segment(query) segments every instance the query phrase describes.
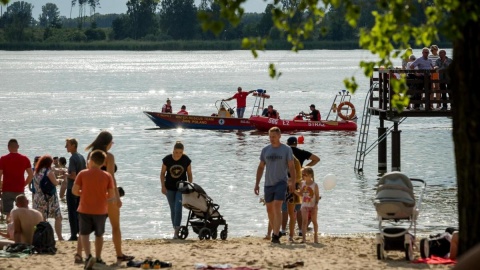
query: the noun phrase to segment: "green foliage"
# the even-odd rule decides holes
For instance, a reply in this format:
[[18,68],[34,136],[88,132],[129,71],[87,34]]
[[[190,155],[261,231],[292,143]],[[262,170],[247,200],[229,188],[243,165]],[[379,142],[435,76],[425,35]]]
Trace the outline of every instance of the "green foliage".
[[39,23],[41,27],[45,27],[45,28],[49,27],[60,28],[62,25],[60,18],[60,14],[58,8],[55,4],[51,3],[47,3],[46,5],[42,6],[42,14],[40,14],[39,19]]
[[72,32],[67,36],[67,40],[73,42],[82,42],[87,41],[87,37],[83,31],[79,30],[76,30]]
[[126,15],[123,15],[113,20],[112,25],[112,39],[121,40],[128,38],[131,36],[131,30],[130,17]]
[[106,32],[101,29],[97,29],[89,28],[91,29],[87,29],[84,33],[86,37],[87,41],[96,41],[105,40],[106,38]]
[[197,23],[197,10],[194,4],[194,0],[165,0],[161,2],[160,9],[160,29],[166,34],[176,39],[192,39],[195,35],[195,31]]
[[[159,4],[159,0],[128,0],[127,5],[127,14],[129,19],[122,24],[127,25],[129,24],[128,28],[123,30],[128,30],[128,32],[123,34],[131,38],[135,39],[139,39],[149,34],[154,34],[158,26],[158,22],[157,17],[155,13]],[[125,19],[125,16],[120,18]],[[164,0],[169,1],[171,0]]]
[[24,41],[31,40],[30,36],[26,35],[25,31],[30,25],[32,21],[32,14],[33,6],[29,3],[22,1],[17,1],[8,6],[6,13],[2,16],[2,20],[5,27],[5,35],[8,40],[13,41]]

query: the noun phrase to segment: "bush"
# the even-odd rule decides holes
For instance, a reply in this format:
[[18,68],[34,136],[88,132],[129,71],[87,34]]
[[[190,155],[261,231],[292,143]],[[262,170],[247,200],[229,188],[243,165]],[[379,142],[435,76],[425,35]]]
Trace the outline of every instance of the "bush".
[[96,41],[105,40],[106,38],[106,32],[101,29],[92,29],[92,28],[85,31],[85,34],[87,41]]
[[87,38],[85,34],[79,30],[77,30],[73,32],[68,34],[67,39],[68,41],[77,42],[87,41]]

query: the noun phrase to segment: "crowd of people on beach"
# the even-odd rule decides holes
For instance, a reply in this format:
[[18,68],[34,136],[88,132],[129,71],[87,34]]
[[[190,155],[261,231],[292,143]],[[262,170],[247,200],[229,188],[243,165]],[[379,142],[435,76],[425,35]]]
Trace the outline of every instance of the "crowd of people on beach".
[[[63,241],[61,202],[66,203],[70,230],[68,241],[78,241],[73,260],[75,264],[84,264],[87,268],[97,264],[106,264],[102,259],[103,236],[107,217],[111,225],[113,242],[118,263],[131,260],[135,257],[123,254],[120,224],[120,210],[122,206],[120,189],[115,179],[116,166],[114,155],[109,151],[114,144],[112,133],[103,130],[85,149],[89,154],[86,158],[77,151],[79,144],[75,138],[65,139],[65,150],[71,154],[68,164],[65,157],[53,157],[49,155],[36,156],[32,165],[29,158],[19,152],[20,145],[16,139],[10,139],[7,146],[9,153],[0,157],[1,201],[1,211],[6,217],[8,231],[1,234],[5,239],[0,241],[0,247],[16,243],[32,244],[35,224],[53,218],[57,241]],[[320,198],[318,186],[314,181],[314,173],[311,167],[320,161],[319,157],[307,151],[297,148],[297,138],[291,137],[288,141],[288,146],[280,143],[280,131],[277,127],[269,132],[270,146],[262,150],[255,188],[255,194],[259,192],[258,184],[265,168],[265,200],[269,221],[269,226],[273,232],[265,237],[278,244],[281,236],[286,234],[285,228],[289,218],[289,240],[293,241],[295,223],[298,219],[299,234],[306,241],[306,227],[309,222],[314,222],[314,242],[318,242],[316,215]],[[160,176],[161,189],[169,204],[174,239],[178,238],[182,215],[182,194],[177,187],[177,183],[181,181],[193,182],[191,159],[184,153],[184,145],[178,140],[174,145],[172,153],[164,156]],[[59,193],[49,194],[41,188],[42,179],[48,179],[55,187],[60,186]],[[95,236],[95,258],[91,254],[89,236],[93,232]],[[32,193],[31,200],[24,194],[27,187]],[[302,169],[305,160],[310,160],[309,164]]]
[[[7,231],[1,235],[7,239],[0,241],[0,247],[17,243],[32,245],[35,226],[41,221],[47,221],[50,217],[55,219],[54,226],[58,241],[64,241],[62,234],[62,217],[59,198],[66,198],[70,235],[69,241],[77,241],[77,248],[74,257],[74,264],[85,264],[85,268],[91,268],[95,263],[105,264],[101,256],[106,219],[109,219],[112,230],[112,238],[116,253],[117,263],[134,259],[134,257],[123,253],[120,225],[120,210],[122,203],[120,196],[121,188],[117,187],[115,177],[116,167],[114,155],[108,150],[114,145],[112,133],[105,131],[101,131],[93,142],[84,149],[89,152],[87,160],[77,151],[78,141],[74,138],[65,139],[65,148],[71,155],[67,168],[65,158],[53,158],[49,155],[34,157],[33,169],[28,157],[19,152],[19,142],[15,139],[10,139],[8,143],[8,154],[1,156],[0,161],[0,186],[2,214],[6,215]],[[43,178],[49,180],[53,186],[61,186],[59,192],[50,193],[41,187]],[[95,235],[95,257],[91,256],[89,236],[93,231]],[[29,199],[24,195],[27,186],[32,193],[31,208],[29,208]],[[82,256],[82,250],[86,256]]]

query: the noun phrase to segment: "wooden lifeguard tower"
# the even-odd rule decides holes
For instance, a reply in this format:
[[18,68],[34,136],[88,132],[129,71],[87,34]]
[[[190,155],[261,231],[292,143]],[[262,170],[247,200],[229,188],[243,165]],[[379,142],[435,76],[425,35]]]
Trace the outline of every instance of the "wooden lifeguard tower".
[[[445,73],[438,73],[434,70],[409,70],[387,69],[375,69],[374,74],[370,79],[370,88],[366,97],[361,122],[355,162],[355,170],[362,173],[365,156],[378,146],[378,172],[382,174],[387,172],[387,137],[391,133],[391,171],[401,171],[401,131],[398,126],[409,117],[452,117],[451,107],[453,103],[451,94],[453,89],[449,89]],[[410,105],[401,112],[391,105],[391,99],[394,93],[392,87],[392,81],[403,75],[407,76],[407,84],[409,87],[407,94],[410,98]],[[371,144],[367,146],[371,116],[378,116],[379,120],[378,133],[377,139]],[[431,97],[432,92],[438,95],[445,95],[447,99],[433,100]],[[392,122],[391,126],[387,128],[386,122]],[[434,90],[434,84],[438,85],[438,90]],[[448,107],[446,108],[435,108],[438,106]],[[431,76],[435,73],[441,76]]]

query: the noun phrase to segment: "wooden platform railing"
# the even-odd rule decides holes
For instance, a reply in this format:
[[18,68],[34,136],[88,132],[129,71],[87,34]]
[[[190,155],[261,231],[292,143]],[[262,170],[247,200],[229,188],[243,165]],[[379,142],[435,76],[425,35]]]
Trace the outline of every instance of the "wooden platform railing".
[[[391,105],[391,99],[394,93],[391,84],[392,80],[396,80],[402,76],[405,76],[408,87],[407,95],[409,95],[410,101],[410,105],[404,109],[407,111],[412,110],[421,110],[418,108],[422,107],[421,112],[427,113],[440,111],[442,106],[448,108],[442,110],[450,110],[453,103],[451,94],[453,90],[449,88],[447,77],[443,71],[429,70],[412,70],[390,69],[375,69],[375,72],[379,77],[373,76],[370,80],[371,85],[378,83],[378,87],[374,87],[374,91],[378,91],[378,95],[372,95],[370,103],[372,109],[383,111],[391,111],[396,110]],[[445,95],[446,100],[442,100],[442,95]],[[378,104],[377,108],[374,104]]]

